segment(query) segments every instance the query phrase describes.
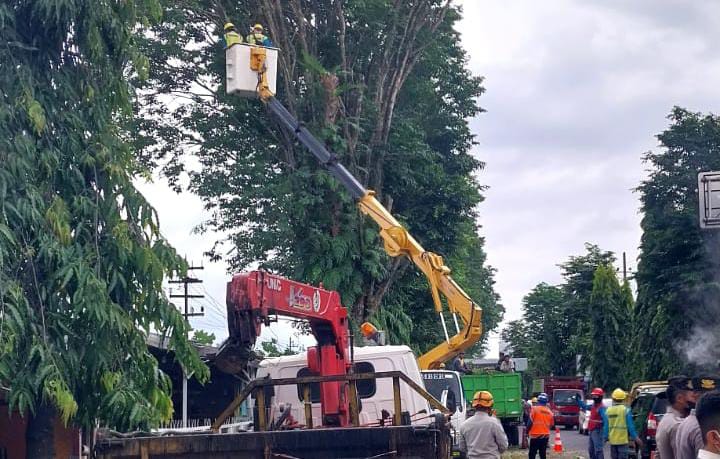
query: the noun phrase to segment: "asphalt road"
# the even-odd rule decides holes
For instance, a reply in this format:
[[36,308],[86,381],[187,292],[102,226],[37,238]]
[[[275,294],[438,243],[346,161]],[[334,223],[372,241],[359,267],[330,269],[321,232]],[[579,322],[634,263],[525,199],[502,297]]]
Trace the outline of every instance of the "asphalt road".
[[[561,429],[560,432],[563,445],[565,451],[569,451],[576,452],[584,458],[588,458],[588,436],[580,435],[577,430],[567,430]],[[607,442],[604,449],[604,457],[607,459],[611,458]],[[552,437],[551,442],[552,444]]]

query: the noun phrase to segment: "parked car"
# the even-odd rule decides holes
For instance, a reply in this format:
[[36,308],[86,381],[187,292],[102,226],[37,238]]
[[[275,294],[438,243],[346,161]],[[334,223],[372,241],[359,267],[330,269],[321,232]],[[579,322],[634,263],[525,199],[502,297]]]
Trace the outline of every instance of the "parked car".
[[636,430],[643,442],[643,447],[639,452],[633,444],[630,453],[630,457],[638,459],[649,459],[652,453],[656,448],[655,436],[657,427],[667,410],[668,404],[666,393],[667,384],[652,383],[647,385],[641,385],[633,388],[631,392],[633,396],[630,406]]

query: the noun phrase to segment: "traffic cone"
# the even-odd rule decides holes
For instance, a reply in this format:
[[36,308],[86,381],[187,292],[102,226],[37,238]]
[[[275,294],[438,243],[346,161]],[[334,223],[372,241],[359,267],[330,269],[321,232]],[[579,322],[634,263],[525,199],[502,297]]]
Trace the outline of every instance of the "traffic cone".
[[556,429],[554,441],[554,449],[553,447],[554,452],[561,453],[563,452],[563,447],[561,439],[560,434],[559,428],[556,427]]

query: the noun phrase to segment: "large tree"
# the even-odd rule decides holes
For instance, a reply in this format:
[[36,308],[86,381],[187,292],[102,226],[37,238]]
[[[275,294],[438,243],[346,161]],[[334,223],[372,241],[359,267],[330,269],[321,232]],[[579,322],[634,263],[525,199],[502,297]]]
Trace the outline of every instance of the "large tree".
[[595,271],[591,296],[588,325],[590,340],[589,352],[587,361],[594,386],[607,388],[628,387],[626,368],[630,357],[629,338],[631,331],[630,323],[631,313],[628,307],[627,290],[622,287],[618,281],[615,269],[610,265],[601,265]]
[[187,324],[162,292],[163,275],[182,272],[183,262],[160,235],[156,214],[130,181],[137,169],[133,151],[122,138],[131,111],[129,76],[146,74],[148,62],[136,49],[133,34],[144,23],[159,16],[159,5],[155,1],[101,2],[78,0],[72,2],[7,0],[0,5],[0,63],[0,196],[0,384],[9,390],[9,406],[28,416],[28,458],[54,457],[52,420],[56,411],[63,420],[91,428],[99,423],[118,428],[133,428],[169,418],[172,412],[168,378],[158,370],[157,362],[146,349],[145,336],[151,330],[169,334],[171,344],[183,367],[204,379],[208,372],[186,339]]
[[144,119],[137,127],[137,139],[150,163],[159,164],[179,187],[188,171],[190,190],[202,197],[213,216],[201,226],[227,235],[211,253],[219,257],[226,252],[231,269],[241,269],[253,263],[291,277],[339,290],[355,322],[370,319],[380,322],[394,341],[413,342],[420,350],[436,344],[443,336],[422,276],[404,259],[389,259],[382,250],[375,225],[361,214],[339,184],[320,169],[313,157],[275,124],[259,102],[224,94],[224,52],[219,39],[224,21],[231,20],[240,28],[261,20],[280,49],[278,96],[291,112],[335,151],[342,162],[393,211],[426,248],[445,255],[457,268],[458,277],[485,309],[484,325],[491,330],[503,314],[493,289],[492,270],[487,267],[476,220],[481,188],[473,177],[483,164],[468,153],[474,142],[466,120],[481,111],[475,99],[482,93],[481,80],[469,74],[454,25],[460,16],[459,9],[441,0],[385,1],[225,1],[205,2],[185,0],[167,3],[164,21],[147,36],[146,49],[153,65],[143,103],[138,107]]
[[641,224],[643,230],[637,276],[638,292],[636,311],[635,347],[638,351],[636,365],[641,377],[655,379],[663,378],[692,366],[707,366],[715,369],[720,356],[717,330],[720,325],[720,275],[719,239],[717,232],[699,230],[697,172],[720,170],[720,117],[690,112],[681,108],[674,108],[669,116],[671,126],[657,137],[661,145],[657,152],[648,152],[644,158],[650,169],[650,175],[639,187],[643,216]]

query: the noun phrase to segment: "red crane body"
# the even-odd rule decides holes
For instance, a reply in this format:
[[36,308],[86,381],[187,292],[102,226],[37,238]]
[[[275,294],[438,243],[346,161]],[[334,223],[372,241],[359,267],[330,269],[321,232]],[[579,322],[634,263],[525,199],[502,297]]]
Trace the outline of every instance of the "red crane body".
[[[263,325],[269,325],[273,316],[280,315],[307,320],[318,345],[307,349],[308,367],[310,371],[322,376],[347,374],[350,366],[348,317],[346,308],[342,306],[338,293],[291,280],[262,271],[252,271],[234,275],[227,287],[227,298],[228,322],[230,339],[238,341],[243,345],[254,345]],[[347,385],[339,382],[326,382],[320,384],[320,394],[323,424],[329,426],[346,426],[350,425],[348,394]]]

